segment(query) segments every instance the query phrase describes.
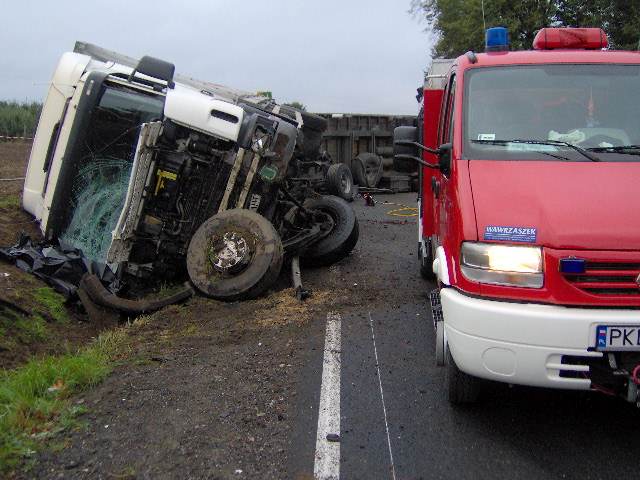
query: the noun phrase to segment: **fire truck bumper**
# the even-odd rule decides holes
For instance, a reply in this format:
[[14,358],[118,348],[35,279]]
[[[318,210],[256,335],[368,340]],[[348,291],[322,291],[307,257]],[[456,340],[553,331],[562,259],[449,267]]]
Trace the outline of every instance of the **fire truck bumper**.
[[445,288],[440,291],[446,339],[453,358],[458,368],[467,374],[482,378],[509,383],[552,388],[583,390],[591,388],[588,365],[576,364],[575,357],[603,357],[603,352],[595,350],[597,326],[640,326],[640,312],[634,310],[574,308],[550,305],[516,303],[481,299],[467,296],[452,288]]

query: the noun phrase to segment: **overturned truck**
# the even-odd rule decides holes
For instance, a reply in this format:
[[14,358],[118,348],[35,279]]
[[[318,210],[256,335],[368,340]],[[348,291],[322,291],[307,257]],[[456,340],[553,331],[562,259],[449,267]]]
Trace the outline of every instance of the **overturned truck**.
[[[45,241],[73,246],[81,250],[88,259],[108,265],[123,283],[135,285],[188,277],[197,290],[210,297],[225,300],[252,299],[268,289],[278,277],[286,255],[296,263],[326,265],[340,260],[352,250],[358,240],[358,224],[351,206],[339,197],[319,195],[288,173],[295,160],[318,150],[325,119],[289,108],[281,109],[273,100],[176,75],[172,64],[146,56],[139,61],[78,41],[74,52],[64,53],[56,68],[36,133],[25,182],[22,206],[39,220]],[[108,304],[108,297],[92,280],[93,296]]]

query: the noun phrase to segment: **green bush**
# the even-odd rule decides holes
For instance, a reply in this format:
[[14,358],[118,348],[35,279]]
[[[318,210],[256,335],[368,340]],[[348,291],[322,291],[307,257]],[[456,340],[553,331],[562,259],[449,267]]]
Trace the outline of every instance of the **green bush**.
[[35,132],[40,113],[42,108],[42,104],[37,102],[26,103],[20,103],[13,101],[0,101],[0,136],[23,136],[32,137]]

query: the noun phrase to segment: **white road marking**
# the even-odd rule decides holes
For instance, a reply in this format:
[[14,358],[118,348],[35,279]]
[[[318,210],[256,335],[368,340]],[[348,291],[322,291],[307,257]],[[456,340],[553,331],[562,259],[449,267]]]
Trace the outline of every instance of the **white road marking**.
[[321,480],[338,480],[340,471],[340,442],[330,442],[326,439],[328,434],[340,434],[340,360],[341,338],[341,316],[337,313],[328,313],[327,320],[320,398],[314,467],[314,478]]
[[372,317],[371,316],[371,312],[368,312],[371,331],[374,350],[376,369],[379,382],[379,387],[383,409],[385,427],[386,431],[388,447],[390,458],[391,469],[392,477],[395,480],[396,478],[395,467],[393,458],[392,449],[388,424],[387,417],[387,412],[385,403],[383,390],[381,378],[379,362],[376,343],[374,330]]

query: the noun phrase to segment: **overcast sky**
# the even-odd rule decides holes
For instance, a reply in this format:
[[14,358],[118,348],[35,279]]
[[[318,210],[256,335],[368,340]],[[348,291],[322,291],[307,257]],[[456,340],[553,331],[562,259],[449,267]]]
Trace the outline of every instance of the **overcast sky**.
[[85,0],[3,0],[3,27],[0,31],[0,100],[42,100],[57,61],[63,52],[72,50],[75,40],[83,40],[135,57],[147,54],[173,62],[179,73],[249,91],[270,90],[278,101],[302,101],[310,111],[415,114],[418,108],[414,97],[429,59],[430,36],[423,32],[424,26],[408,14],[409,0],[192,0],[147,2],[138,0],[89,1]]

